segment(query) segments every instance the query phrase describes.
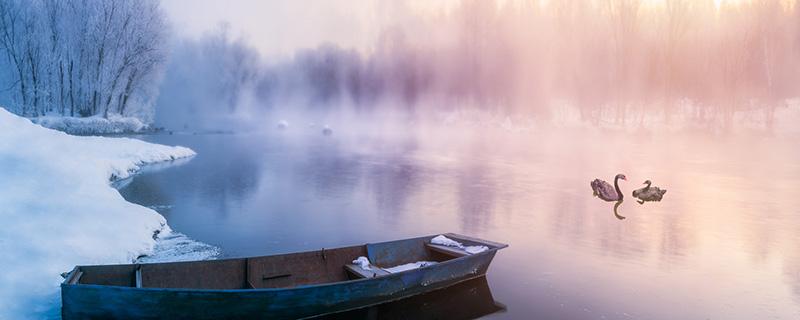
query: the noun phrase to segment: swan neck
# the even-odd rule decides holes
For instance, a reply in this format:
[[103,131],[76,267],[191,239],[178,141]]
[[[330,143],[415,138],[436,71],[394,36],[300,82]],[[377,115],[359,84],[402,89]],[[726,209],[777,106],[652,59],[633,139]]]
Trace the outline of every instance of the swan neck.
[[621,200],[623,199],[623,195],[619,187],[618,183],[619,177],[615,177],[614,182],[614,186],[616,191],[619,196],[619,200]]

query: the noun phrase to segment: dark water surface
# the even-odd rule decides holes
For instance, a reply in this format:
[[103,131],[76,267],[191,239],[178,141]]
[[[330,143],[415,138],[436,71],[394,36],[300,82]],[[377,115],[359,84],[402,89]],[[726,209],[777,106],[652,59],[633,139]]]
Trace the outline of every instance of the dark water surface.
[[[470,135],[432,130],[413,135],[389,136],[349,135],[341,129],[329,137],[296,129],[259,134],[173,135],[141,136],[146,141],[192,147],[199,155],[183,164],[142,173],[120,190],[127,200],[158,209],[174,230],[220,248],[224,257],[274,254],[399,239],[437,233],[455,232],[511,244],[498,253],[488,273],[488,283],[471,283],[452,291],[453,299],[439,297],[363,311],[362,316],[404,317],[403,310],[432,307],[432,312],[482,304],[465,302],[478,294],[487,307],[495,301],[506,307],[494,311],[464,310],[463,315],[527,319],[800,319],[800,150],[796,139],[755,136],[668,135],[651,132],[628,133],[594,130],[523,132],[484,132],[474,129]],[[592,197],[589,181],[598,177],[609,181],[617,173],[625,173],[630,180],[621,184],[626,197],[646,179],[669,190],[662,202],[641,205],[628,198],[617,210],[623,221],[613,214],[613,204]]]

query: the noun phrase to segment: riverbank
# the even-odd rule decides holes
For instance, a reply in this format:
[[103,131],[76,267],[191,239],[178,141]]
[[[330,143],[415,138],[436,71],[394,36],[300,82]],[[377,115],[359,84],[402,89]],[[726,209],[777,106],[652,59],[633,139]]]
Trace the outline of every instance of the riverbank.
[[0,253],[0,265],[4,266],[0,278],[0,318],[37,318],[58,316],[60,274],[78,264],[129,263],[141,256],[152,253],[157,245],[155,233],[163,237],[173,234],[162,216],[152,209],[127,202],[111,184],[114,180],[127,178],[136,173],[145,165],[195,156],[195,152],[189,148],[154,144],[127,138],[79,137],[42,127],[0,108],[0,185]]
[[60,131],[74,135],[98,135],[119,134],[142,133],[154,132],[160,129],[154,128],[135,117],[126,117],[118,115],[110,115],[106,118],[100,116],[84,117],[52,116],[43,116],[30,118],[31,122],[38,124],[44,127]]

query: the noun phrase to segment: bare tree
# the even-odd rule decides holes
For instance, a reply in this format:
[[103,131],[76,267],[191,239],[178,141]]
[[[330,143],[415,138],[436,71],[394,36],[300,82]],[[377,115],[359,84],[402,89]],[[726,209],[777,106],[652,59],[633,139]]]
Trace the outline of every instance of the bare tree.
[[154,94],[153,84],[146,84],[162,69],[165,55],[165,36],[166,22],[157,0],[36,0],[24,1],[0,1],[0,44],[8,64],[16,75],[10,87],[17,87],[19,93],[13,98],[19,101],[19,112],[24,115],[34,116],[56,111],[63,115],[101,115],[107,117],[110,112],[124,113],[128,108],[131,96],[140,95],[142,102],[149,100],[145,95]]

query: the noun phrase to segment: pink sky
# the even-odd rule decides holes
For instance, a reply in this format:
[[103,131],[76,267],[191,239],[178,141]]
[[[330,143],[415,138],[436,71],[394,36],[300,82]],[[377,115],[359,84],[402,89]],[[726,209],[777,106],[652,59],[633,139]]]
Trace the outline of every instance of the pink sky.
[[244,36],[266,56],[284,56],[290,54],[299,48],[310,48],[326,42],[368,51],[374,43],[382,27],[398,23],[404,23],[409,11],[439,10],[456,1],[389,1],[367,0],[332,1],[317,0],[275,1],[242,0],[230,1],[204,0],[165,0],[162,4],[170,19],[177,34],[195,37],[217,26],[220,22],[225,21],[229,23],[234,34]]

